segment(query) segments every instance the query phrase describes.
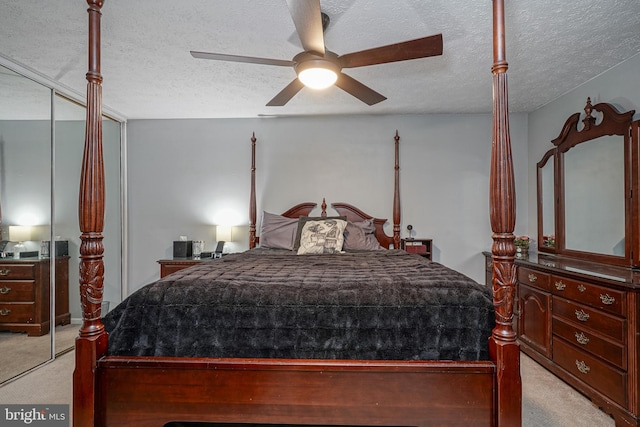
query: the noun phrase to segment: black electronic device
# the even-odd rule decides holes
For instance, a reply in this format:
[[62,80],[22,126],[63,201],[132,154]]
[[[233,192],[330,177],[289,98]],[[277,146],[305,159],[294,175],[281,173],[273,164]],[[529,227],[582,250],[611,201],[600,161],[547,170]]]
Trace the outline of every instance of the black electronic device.
[[218,258],[222,257],[225,241],[218,241],[217,245],[214,251],[214,258]]
[[192,256],[192,249],[193,241],[173,241],[173,258],[188,258]]

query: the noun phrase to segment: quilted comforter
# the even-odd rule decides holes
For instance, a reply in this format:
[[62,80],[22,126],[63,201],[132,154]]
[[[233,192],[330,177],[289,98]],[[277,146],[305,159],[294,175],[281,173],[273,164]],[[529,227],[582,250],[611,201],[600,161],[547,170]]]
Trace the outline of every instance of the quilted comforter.
[[387,250],[317,255],[298,255],[294,252],[270,249],[256,249],[205,262],[175,273],[142,288],[124,300],[103,319],[109,335],[109,354],[115,355],[201,357],[301,358],[309,359],[454,360],[488,360],[488,339],[494,324],[494,311],[490,289],[453,270],[416,255],[397,250]]

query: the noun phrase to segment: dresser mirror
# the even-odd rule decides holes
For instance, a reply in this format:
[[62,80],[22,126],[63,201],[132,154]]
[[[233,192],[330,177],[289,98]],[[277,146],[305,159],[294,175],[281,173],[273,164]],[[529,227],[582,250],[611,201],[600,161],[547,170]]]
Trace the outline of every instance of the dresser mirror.
[[541,251],[555,251],[555,210],[554,197],[555,199],[554,184],[555,149],[551,149],[544,155],[542,159],[537,165],[537,172],[538,208],[538,240]]
[[625,257],[625,219],[626,215],[625,198],[625,137],[617,136],[603,136],[575,146],[564,154],[564,177],[565,249],[570,250],[620,257]]
[[634,214],[630,199],[632,184],[632,139],[630,133],[634,111],[619,113],[612,104],[602,103],[592,106],[589,98],[583,113],[576,113],[567,120],[559,136],[551,142],[556,146],[547,152],[538,165],[538,246],[540,251],[556,253],[583,259],[617,265],[634,265],[631,247],[638,239],[638,231],[631,228],[631,219]]
[[[26,250],[38,252],[37,256],[26,261],[30,265],[36,265],[37,281],[46,278],[50,297],[47,324],[55,327],[44,327],[45,333],[19,331],[21,327],[2,327],[2,313],[16,313],[16,305],[7,308],[3,305],[20,303],[11,299],[16,283],[23,284],[25,278],[6,286],[0,286],[0,383],[11,379],[73,348],[81,317],[78,287],[79,279],[79,255],[78,204],[79,174],[85,136],[86,109],[81,103],[64,95],[51,84],[28,70],[3,61],[0,67],[0,122],[0,222],[4,252],[12,252],[16,242],[10,242],[9,227],[15,225],[30,225],[29,240],[22,242]],[[105,260],[104,299],[114,305],[121,300],[122,278],[121,255],[122,250],[121,189],[121,122],[103,115],[103,156],[108,167],[105,171],[106,196],[104,236]],[[53,258],[41,257],[42,241],[49,241],[49,249]],[[12,258],[1,258],[0,263],[12,263]],[[58,249],[69,255],[54,253]]]

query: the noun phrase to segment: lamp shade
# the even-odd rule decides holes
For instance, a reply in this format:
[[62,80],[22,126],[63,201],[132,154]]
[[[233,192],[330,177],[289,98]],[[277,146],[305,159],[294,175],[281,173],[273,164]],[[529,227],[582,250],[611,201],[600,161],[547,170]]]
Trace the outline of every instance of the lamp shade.
[[9,226],[9,238],[11,241],[20,242],[27,241],[31,240],[31,226]]
[[217,226],[216,227],[216,240],[219,241],[229,242],[232,241],[231,228],[231,226],[227,226],[219,225]]

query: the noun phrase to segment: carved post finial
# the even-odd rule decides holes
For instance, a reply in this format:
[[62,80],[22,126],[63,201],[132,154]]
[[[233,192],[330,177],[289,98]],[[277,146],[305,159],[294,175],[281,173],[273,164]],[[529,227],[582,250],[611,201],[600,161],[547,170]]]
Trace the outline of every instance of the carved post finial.
[[589,96],[587,99],[587,101],[584,109],[585,113],[585,118],[582,120],[584,125],[584,130],[587,131],[591,129],[591,127],[595,125],[596,118],[592,116],[593,107]]

